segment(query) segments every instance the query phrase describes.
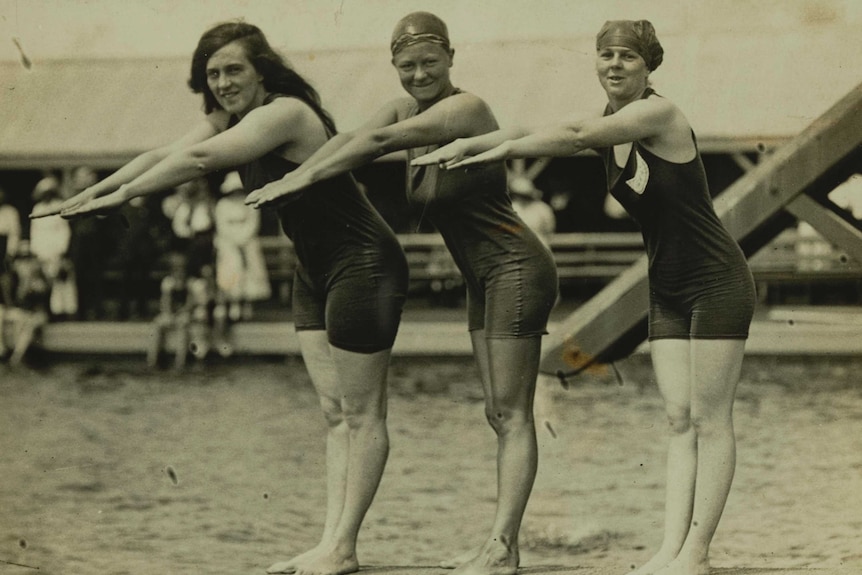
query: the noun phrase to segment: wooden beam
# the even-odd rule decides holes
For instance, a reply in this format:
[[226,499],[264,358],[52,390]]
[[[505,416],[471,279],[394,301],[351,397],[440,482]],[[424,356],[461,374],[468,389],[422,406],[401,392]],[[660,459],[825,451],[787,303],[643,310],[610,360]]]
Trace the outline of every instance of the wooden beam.
[[862,232],[830,209],[820,204],[805,194],[801,194],[787,205],[785,209],[798,218],[807,222],[827,240],[845,252],[857,262],[862,264]]

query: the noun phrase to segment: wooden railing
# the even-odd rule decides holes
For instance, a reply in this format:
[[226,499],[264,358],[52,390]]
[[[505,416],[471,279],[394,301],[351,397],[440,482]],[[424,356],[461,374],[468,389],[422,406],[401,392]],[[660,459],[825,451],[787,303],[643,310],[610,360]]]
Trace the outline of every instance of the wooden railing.
[[[843,280],[862,280],[862,266],[820,238],[801,237],[795,228],[784,231],[772,242],[749,260],[752,270],[758,282],[777,283],[795,283]],[[640,233],[630,233],[563,233],[554,235],[549,242],[557,267],[562,288],[587,282],[608,282],[645,254]],[[433,281],[460,280],[460,275],[439,234],[399,234],[399,239],[407,256],[412,286],[417,289]],[[261,238],[272,281],[277,282],[288,282],[292,279],[294,260],[289,241],[282,237]]]
[[[783,232],[749,260],[762,297],[769,292],[780,295],[784,288],[793,289],[797,286],[815,286],[819,284],[850,284],[862,300],[862,265],[820,238],[800,235],[794,227]],[[573,293],[577,297],[590,293],[610,282],[644,254],[640,233],[561,233],[553,236],[549,242],[557,266],[561,291]],[[410,270],[410,290],[412,294],[456,292],[462,289],[461,277],[440,235],[432,233],[398,235],[405,252]],[[275,296],[284,302],[289,300],[296,260],[291,244],[284,236],[263,236],[260,240]],[[159,282],[167,271],[163,262],[152,271],[152,282]],[[119,270],[106,269],[104,278],[110,282],[119,281]]]

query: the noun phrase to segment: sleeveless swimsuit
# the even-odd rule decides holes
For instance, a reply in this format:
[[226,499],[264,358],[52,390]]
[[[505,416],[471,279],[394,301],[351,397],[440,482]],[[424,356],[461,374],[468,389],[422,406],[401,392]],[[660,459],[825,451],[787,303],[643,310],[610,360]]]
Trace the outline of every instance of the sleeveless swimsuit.
[[[335,347],[361,353],[372,353],[391,348],[395,339],[406,297],[408,272],[406,258],[395,234],[360,191],[349,173],[320,182],[292,196],[277,210],[283,231],[293,243],[298,262],[293,285],[293,303],[294,321],[297,331],[325,329],[330,343]],[[245,189],[252,190],[279,179],[300,165],[287,160],[274,150],[240,168],[239,172]],[[289,97],[282,94],[271,94],[264,105],[279,97]]]
[[[755,304],[755,286],[745,256],[737,243],[723,226],[714,209],[696,139],[692,131],[696,152],[694,159],[684,163],[671,162],[655,155],[638,142],[633,142],[625,167],[616,166],[613,147],[598,150],[605,164],[609,191],[624,207],[640,227],[648,255],[650,295],[649,338],[713,338],[746,339]],[[658,96],[649,88],[642,97]],[[612,113],[609,106],[604,115]]]
[[[468,306],[468,324],[471,331],[484,330],[487,338],[516,338],[546,334],[547,319],[557,297],[558,281],[555,264],[551,253],[515,213],[508,195],[505,170],[502,163],[463,170],[441,170],[437,165],[416,167],[409,165],[411,159],[434,150],[438,145],[408,150],[408,202],[417,204],[441,234],[467,284]],[[412,117],[419,113],[418,105],[413,101],[407,117]]]

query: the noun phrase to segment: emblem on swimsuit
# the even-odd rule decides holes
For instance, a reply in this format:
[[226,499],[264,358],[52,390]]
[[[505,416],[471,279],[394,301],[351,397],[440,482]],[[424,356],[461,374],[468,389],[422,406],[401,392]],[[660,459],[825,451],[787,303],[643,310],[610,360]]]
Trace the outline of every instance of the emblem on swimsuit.
[[639,195],[643,194],[649,179],[649,167],[637,150],[635,156],[636,166],[634,175],[630,179],[626,180],[626,184],[636,193]]

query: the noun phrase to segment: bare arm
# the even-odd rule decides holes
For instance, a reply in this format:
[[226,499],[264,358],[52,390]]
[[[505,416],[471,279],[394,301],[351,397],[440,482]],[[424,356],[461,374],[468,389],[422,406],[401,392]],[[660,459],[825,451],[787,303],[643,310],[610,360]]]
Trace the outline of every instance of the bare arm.
[[484,102],[470,94],[460,94],[444,99],[419,115],[397,122],[396,104],[392,103],[382,109],[369,124],[357,131],[340,136],[338,149],[328,155],[323,148],[306,162],[302,168],[250,194],[246,202],[258,208],[274,202],[282,196],[299,191],[319,181],[334,177],[359,167],[391,152],[451,141],[456,138],[469,136],[496,128],[493,117]]
[[671,146],[676,141],[689,141],[687,122],[677,108],[669,101],[659,98],[635,101],[612,115],[592,118],[567,120],[554,125],[524,130],[522,136],[502,142],[495,147],[481,151],[479,145],[473,145],[471,150],[481,152],[473,156],[450,161],[445,167],[453,168],[514,158],[547,157],[566,157],[587,149],[605,147],[637,141],[652,142],[659,146]]
[[251,111],[234,127],[220,132],[205,140],[176,150],[131,181],[121,186],[111,194],[91,201],[67,215],[78,215],[113,208],[134,197],[152,194],[220,169],[230,168],[250,161],[285,144],[298,142],[308,138],[318,137],[323,141],[323,129],[314,113],[304,104],[292,98],[280,98],[269,104]]
[[207,139],[216,133],[215,127],[208,121],[204,120],[198,123],[186,134],[171,144],[142,153],[112,174],[74,196],[48,210],[41,210],[30,215],[31,219],[52,215],[71,210],[94,198],[98,198],[116,191],[120,186],[130,182],[157,164],[176,150],[189,146]]
[[532,133],[531,129],[523,126],[501,129],[474,137],[457,139],[446,145],[439,148],[432,152],[414,159],[410,164],[416,166],[439,164],[448,167],[459,163],[464,159],[497,147],[506,142],[524,137]]

